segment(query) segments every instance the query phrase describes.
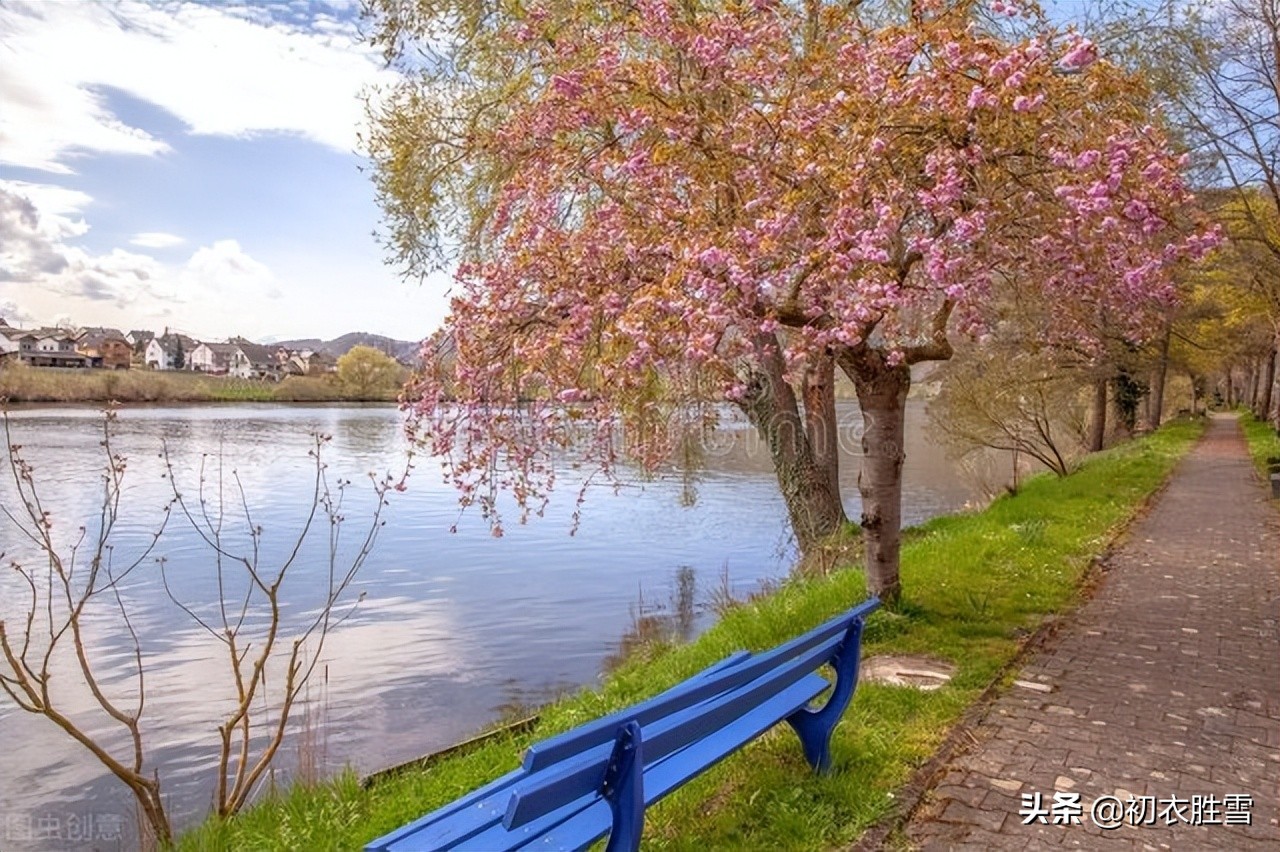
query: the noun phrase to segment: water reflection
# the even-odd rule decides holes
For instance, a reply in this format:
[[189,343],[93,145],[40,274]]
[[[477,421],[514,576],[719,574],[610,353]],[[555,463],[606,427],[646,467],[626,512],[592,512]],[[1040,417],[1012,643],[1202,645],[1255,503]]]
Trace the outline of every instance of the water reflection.
[[[363,773],[408,760],[457,742],[502,714],[597,680],[608,657],[624,656],[632,642],[625,625],[684,641],[715,618],[711,603],[726,571],[740,590],[784,575],[795,554],[767,455],[745,423],[729,421],[710,438],[693,505],[682,504],[686,484],[676,470],[620,488],[592,488],[577,533],[571,536],[574,489],[567,485],[544,516],[495,540],[477,514],[458,515],[455,495],[424,461],[405,494],[395,494],[379,544],[351,591],[368,595],[324,645],[325,680],[314,688],[329,726],[324,756],[330,769],[349,763]],[[114,448],[130,458],[116,558],[144,547],[171,492],[159,451],[165,444],[183,488],[193,488],[202,463],[211,484],[220,468],[225,485],[237,476],[254,523],[263,526],[263,559],[279,560],[296,536],[311,498],[310,433],[330,434],[329,475],[354,482],[344,512],[355,531],[372,506],[365,475],[398,468],[407,450],[399,411],[386,407],[209,406],[130,409],[120,413]],[[218,715],[227,705],[225,649],[169,603],[152,563],[130,578],[125,594],[149,662],[146,735],[165,777],[175,821],[188,825],[208,808]],[[132,801],[92,758],[46,720],[21,713],[0,699],[0,737],[6,748],[5,772],[0,773],[0,821],[88,813],[132,819]],[[94,516],[100,499],[100,417],[89,408],[27,410],[14,415],[15,437],[24,444],[52,508],[67,530]],[[923,437],[923,410],[913,404],[908,413],[904,499],[907,524],[959,507],[975,496],[942,452]],[[170,581],[181,600],[207,613],[217,598],[217,575],[209,552],[188,527],[173,525],[161,545]],[[130,642],[110,609],[94,614],[88,637],[105,684],[123,696],[132,688]],[[326,578],[324,537],[307,541],[286,615],[299,619],[314,609]],[[58,842],[7,838],[0,849],[113,848],[110,841],[69,842],[65,834]],[[848,513],[858,517],[857,459],[846,454],[842,479]],[[0,612],[7,620],[21,614],[24,602],[6,575],[0,579]],[[855,449],[860,422],[854,406],[841,406],[842,444]],[[296,741],[281,749],[281,778],[297,769]],[[76,717],[92,718],[87,696],[74,696]],[[0,501],[12,506],[12,484],[1,470]],[[0,531],[0,551],[17,546],[12,529]]]
[[665,645],[688,642],[695,636],[700,616],[710,611],[710,607],[698,594],[697,572],[691,566],[683,565],[675,570],[673,587],[667,600],[647,600],[642,589],[631,609],[631,622],[618,641],[617,650],[609,654],[603,662],[604,671],[612,671],[642,650]]

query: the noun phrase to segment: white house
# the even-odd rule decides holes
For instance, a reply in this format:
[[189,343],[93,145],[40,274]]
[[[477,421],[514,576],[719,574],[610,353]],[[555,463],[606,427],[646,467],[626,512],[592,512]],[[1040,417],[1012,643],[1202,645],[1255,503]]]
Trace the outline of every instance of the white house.
[[0,318],[0,354],[15,352],[19,350],[17,338],[27,333],[19,329],[16,329],[8,325],[3,318]]
[[147,343],[144,355],[144,363],[148,369],[167,370],[172,368],[172,363],[167,357],[163,347],[160,343],[158,338],[152,338]]
[[19,345],[19,359],[30,366],[47,367],[70,367],[77,368],[89,366],[89,359],[75,351],[75,339],[62,330],[44,328],[29,332],[25,332],[11,340]]
[[188,360],[188,368],[209,373],[238,375],[248,366],[248,360],[238,345],[231,343],[211,343],[205,342],[196,347],[190,354]]
[[45,334],[37,338],[35,350],[42,353],[55,352],[67,352],[74,351],[74,341],[62,334]]
[[228,342],[237,347],[243,359],[232,365],[229,371],[231,375],[248,379],[259,379],[278,380],[280,375],[280,366],[274,354],[265,346],[251,342],[244,338],[236,337]]
[[[145,350],[144,361],[147,368],[158,370],[191,369],[190,356],[200,346],[199,342],[187,336],[166,331],[166,333],[149,341]],[[182,354],[182,367],[176,366],[179,350]]]

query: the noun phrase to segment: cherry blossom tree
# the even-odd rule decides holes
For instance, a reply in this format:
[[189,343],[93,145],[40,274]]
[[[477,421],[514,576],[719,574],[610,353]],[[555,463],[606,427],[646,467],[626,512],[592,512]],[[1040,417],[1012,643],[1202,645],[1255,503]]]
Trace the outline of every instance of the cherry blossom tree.
[[376,107],[369,144],[394,258],[414,274],[453,268],[457,277],[450,315],[435,345],[448,344],[452,370],[425,374],[412,393],[416,424],[468,504],[478,503],[500,532],[496,493],[510,489],[524,514],[539,509],[555,479],[555,449],[586,435],[589,459],[608,476],[622,451],[651,468],[670,456],[683,433],[715,417],[714,402],[734,404],[765,438],[799,545],[813,547],[846,521],[836,478],[835,370],[852,379],[864,419],[860,486],[868,587],[891,605],[897,601],[904,414],[912,364],[952,357],[952,335],[988,331],[983,309],[993,285],[1035,286],[1065,308],[1044,333],[1089,347],[1099,314],[1140,338],[1172,293],[1168,269],[1213,244],[1206,230],[1173,228],[1172,212],[1192,201],[1165,139],[1143,107],[1142,88],[1077,35],[1048,30],[1020,40],[1000,36],[1002,16],[1034,19],[1035,10],[1000,2],[917,0],[904,12],[864,3],[680,0],[376,1],[372,8],[377,41],[405,76]]

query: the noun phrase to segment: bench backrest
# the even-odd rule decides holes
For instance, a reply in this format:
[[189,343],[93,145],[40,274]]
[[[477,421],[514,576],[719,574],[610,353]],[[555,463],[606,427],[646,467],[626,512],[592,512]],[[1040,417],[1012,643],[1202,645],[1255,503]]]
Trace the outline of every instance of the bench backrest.
[[[879,606],[874,599],[831,620],[783,646],[681,685],[685,687],[530,748],[539,749],[544,760],[555,754],[564,766],[513,786],[513,792],[503,822],[509,831],[599,790],[619,730],[633,720],[643,728],[643,764],[650,767],[739,717],[746,710],[789,688],[821,667],[840,647],[851,625]],[[544,747],[554,743],[555,751]]]
[[864,617],[877,608],[880,602],[871,599],[833,618],[801,636],[765,653],[749,657],[684,682],[649,700],[531,746],[525,754],[524,767],[528,772],[540,769],[603,745],[612,744],[620,727],[633,720],[643,727],[727,691],[736,689],[789,661],[842,636],[853,621]]

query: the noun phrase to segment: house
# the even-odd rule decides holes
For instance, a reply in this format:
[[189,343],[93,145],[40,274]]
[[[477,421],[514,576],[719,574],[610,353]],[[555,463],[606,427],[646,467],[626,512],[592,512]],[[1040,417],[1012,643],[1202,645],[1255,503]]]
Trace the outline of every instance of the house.
[[19,359],[28,366],[47,367],[85,368],[90,365],[89,359],[76,351],[75,340],[69,333],[60,329],[42,328],[23,333],[15,341],[18,345]]
[[15,339],[23,334],[21,330],[9,326],[2,316],[0,319],[0,353],[15,353],[19,350]]
[[280,379],[280,366],[273,351],[264,346],[240,337],[233,337],[227,343],[235,345],[244,357],[244,361],[230,370],[230,374],[241,378],[275,380]]
[[282,375],[301,376],[320,376],[337,371],[337,361],[330,353],[310,350],[293,351],[281,364],[280,368]]
[[320,375],[337,372],[337,359],[329,353],[317,351],[312,353],[307,360],[307,375]]
[[162,370],[189,369],[188,357],[201,343],[188,336],[177,333],[170,333],[167,328],[162,335],[149,341],[145,349],[144,362],[148,369]]
[[191,352],[189,363],[190,369],[216,374],[238,374],[243,372],[249,360],[235,343],[217,343],[203,342]]
[[0,317],[0,365],[12,362],[17,362],[19,358],[19,346],[15,339],[21,336],[21,331],[11,327],[5,322],[4,318]]
[[140,330],[132,330],[126,336],[133,348],[133,360],[138,364],[143,366],[147,365],[147,361],[146,354],[149,343],[153,340],[155,336],[152,332]]
[[306,364],[300,354],[295,354],[288,357],[281,362],[279,368],[282,377],[299,376],[305,376],[307,372]]
[[125,335],[116,329],[100,327],[84,328],[76,341],[76,351],[88,358],[91,366],[109,369],[130,369],[133,350]]

